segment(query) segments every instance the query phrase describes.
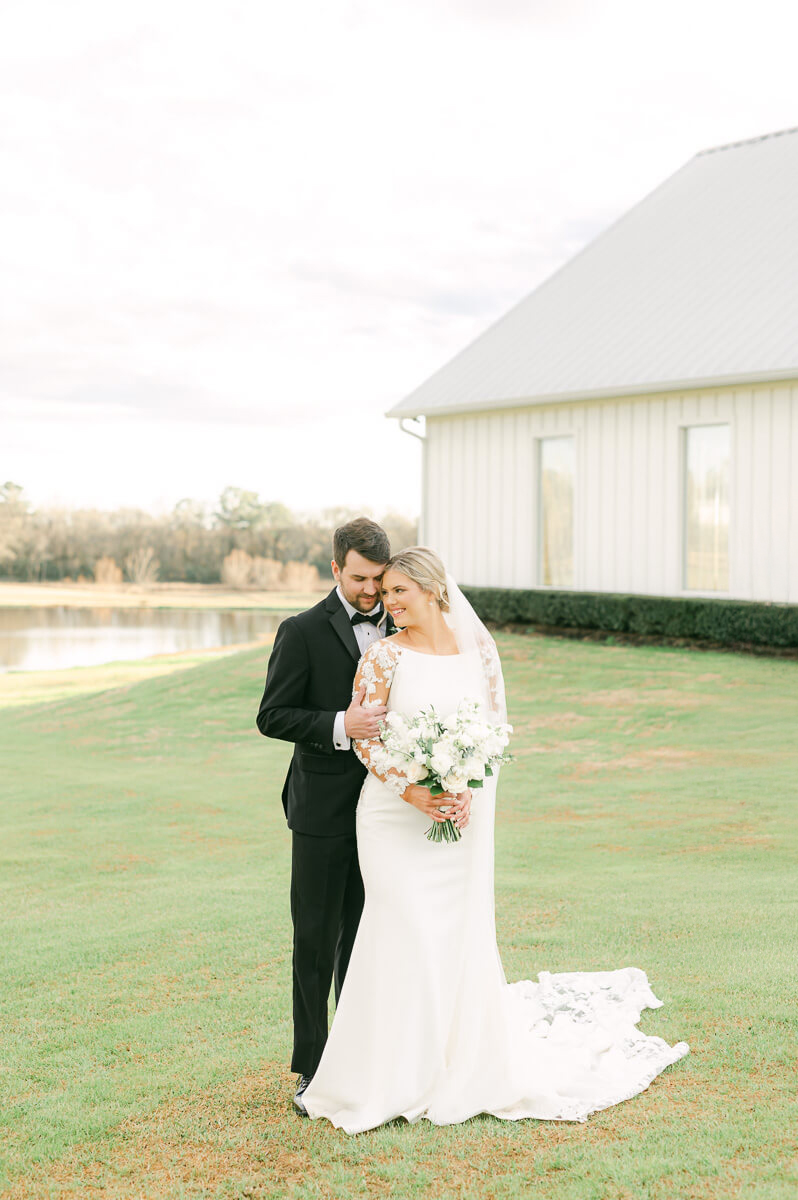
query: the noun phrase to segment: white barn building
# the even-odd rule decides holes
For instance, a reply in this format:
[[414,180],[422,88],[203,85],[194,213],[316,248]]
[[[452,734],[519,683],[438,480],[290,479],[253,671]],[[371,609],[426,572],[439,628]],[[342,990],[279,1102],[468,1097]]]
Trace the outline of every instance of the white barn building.
[[387,414],[399,418],[425,418],[422,540],[439,551],[458,580],[471,586],[566,589],[673,596],[713,596],[798,603],[798,128],[700,152]]

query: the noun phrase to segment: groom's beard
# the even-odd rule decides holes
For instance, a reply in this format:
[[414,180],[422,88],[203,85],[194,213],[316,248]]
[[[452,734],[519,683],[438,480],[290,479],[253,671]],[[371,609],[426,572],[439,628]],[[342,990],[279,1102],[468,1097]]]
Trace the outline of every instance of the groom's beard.
[[349,601],[361,612],[366,613],[370,612],[381,603],[379,596],[370,598],[360,596],[357,601]]
[[382,602],[381,594],[377,592],[376,596],[368,597],[361,593],[358,597],[353,597],[348,594],[345,587],[341,584],[341,590],[344,597],[358,612],[365,613],[371,612],[376,606]]

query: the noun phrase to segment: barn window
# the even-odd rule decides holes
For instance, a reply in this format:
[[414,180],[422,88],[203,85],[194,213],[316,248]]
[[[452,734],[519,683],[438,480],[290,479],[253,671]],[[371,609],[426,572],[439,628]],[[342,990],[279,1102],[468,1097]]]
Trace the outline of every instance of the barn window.
[[574,437],[557,436],[539,439],[539,580],[544,586],[565,587],[573,586],[574,570]]
[[729,586],[729,563],[728,554],[729,532],[730,429],[728,424],[690,426],[685,429],[684,472],[684,587],[689,590],[712,591],[727,591]]

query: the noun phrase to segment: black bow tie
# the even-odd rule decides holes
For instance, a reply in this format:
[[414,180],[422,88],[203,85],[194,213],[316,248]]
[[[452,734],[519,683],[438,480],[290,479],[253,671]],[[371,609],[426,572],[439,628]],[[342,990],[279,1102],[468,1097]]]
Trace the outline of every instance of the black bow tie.
[[369,622],[377,626],[383,618],[384,614],[384,610],[381,605],[380,608],[371,614],[367,614],[356,612],[351,618],[351,624],[354,626],[362,622]]

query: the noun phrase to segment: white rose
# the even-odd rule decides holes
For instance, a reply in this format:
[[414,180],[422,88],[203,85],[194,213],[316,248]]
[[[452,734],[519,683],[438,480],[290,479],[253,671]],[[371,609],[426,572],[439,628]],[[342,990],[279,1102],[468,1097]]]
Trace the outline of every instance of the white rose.
[[430,757],[430,765],[433,771],[438,775],[442,777],[452,770],[455,765],[455,757],[450,753],[445,750],[439,753],[433,752]]
[[446,791],[457,794],[467,789],[468,783],[468,777],[461,772],[463,771],[452,770],[442,778],[442,784]]
[[402,770],[408,780],[412,783],[419,782],[427,776],[428,772],[425,764],[411,760],[404,765]]
[[486,752],[490,757],[494,757],[500,755],[507,743],[507,738],[493,731],[486,740],[485,745]]
[[462,769],[468,779],[481,780],[485,778],[485,765],[483,761],[476,757],[470,757],[463,762]]

